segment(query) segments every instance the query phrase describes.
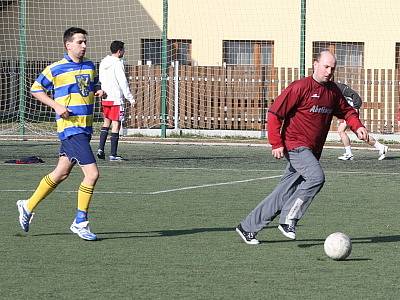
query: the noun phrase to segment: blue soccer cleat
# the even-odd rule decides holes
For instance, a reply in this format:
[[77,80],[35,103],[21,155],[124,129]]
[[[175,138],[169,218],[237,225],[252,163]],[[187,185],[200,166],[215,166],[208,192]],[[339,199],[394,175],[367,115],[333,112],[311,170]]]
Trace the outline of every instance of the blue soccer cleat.
[[18,200],[16,204],[19,212],[19,222],[22,229],[26,232],[30,231],[29,230],[29,226],[32,220],[34,213],[29,213],[26,209],[25,207],[27,200]]
[[81,238],[85,240],[92,241],[98,240],[96,234],[92,233],[88,225],[89,222],[87,221],[82,222],[78,223],[77,224],[75,220],[74,221],[70,227],[70,230],[74,233],[75,233]]

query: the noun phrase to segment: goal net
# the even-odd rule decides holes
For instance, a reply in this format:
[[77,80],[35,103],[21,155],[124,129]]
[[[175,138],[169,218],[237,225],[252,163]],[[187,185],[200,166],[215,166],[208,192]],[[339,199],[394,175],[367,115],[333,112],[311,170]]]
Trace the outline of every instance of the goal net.
[[[50,109],[33,98],[30,94],[30,88],[35,79],[47,65],[62,58],[64,51],[62,38],[65,30],[70,27],[81,27],[88,31],[88,49],[86,57],[92,60],[98,65],[102,58],[110,53],[109,46],[113,40],[124,40],[127,51],[125,57],[128,72],[133,73],[133,66],[137,66],[140,59],[141,42],[144,38],[161,39],[162,18],[159,24],[163,6],[156,1],[146,1],[145,5],[138,1],[109,1],[105,0],[87,1],[19,0],[21,1],[1,1],[0,12],[0,135],[55,135],[55,113]],[[160,101],[160,94],[158,90],[156,94],[148,94],[147,108],[153,106]],[[101,120],[99,101],[96,101],[95,114],[95,124]],[[130,76],[132,88],[136,88],[134,81]]]
[[[284,0],[276,1],[254,0],[250,1],[236,0],[98,0],[94,1],[21,0],[17,1],[0,1],[0,136],[55,136],[55,113],[30,96],[30,87],[40,72],[49,64],[62,58],[64,51],[62,40],[63,32],[69,27],[81,27],[88,31],[88,48],[86,56],[98,65],[102,58],[109,54],[110,43],[114,40],[124,41],[126,50],[124,60],[131,90],[136,100],[134,107],[127,105],[124,126],[126,134],[161,134],[163,129],[173,132],[214,133],[218,135],[238,135],[262,137],[265,133],[268,108],[280,92],[293,81],[312,73],[312,59],[320,49],[330,49],[339,58],[335,80],[348,84],[360,94],[364,102],[359,115],[372,132],[393,133],[398,131],[397,115],[399,98],[398,92],[400,48],[399,18],[400,4],[396,1],[379,2],[375,1]],[[101,126],[100,102],[97,98],[94,115],[95,131]],[[333,122],[332,131],[336,129],[337,123]]]

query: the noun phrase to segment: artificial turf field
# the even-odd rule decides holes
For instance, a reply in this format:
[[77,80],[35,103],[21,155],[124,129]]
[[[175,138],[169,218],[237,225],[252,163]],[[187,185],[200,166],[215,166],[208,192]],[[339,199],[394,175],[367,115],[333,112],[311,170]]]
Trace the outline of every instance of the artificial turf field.
[[[0,141],[0,178],[1,204],[0,241],[1,249],[0,299],[398,299],[400,295],[400,269],[398,265],[400,238],[399,215],[399,152],[390,152],[386,160],[378,161],[376,151],[354,150],[355,161],[337,161],[342,149],[325,149],[321,161],[326,174],[326,183],[297,228],[297,241],[291,241],[280,235],[275,221],[256,237],[263,243],[257,246],[249,246],[241,241],[234,228],[276,185],[287,161],[273,159],[269,148],[231,145],[133,144],[121,143],[118,152],[129,160],[122,162],[99,161],[101,175],[91,205],[90,213],[91,229],[100,237],[98,242],[85,242],[69,231],[76,208],[76,191],[82,177],[79,167],[74,169],[70,177],[38,206],[29,233],[23,233],[18,223],[15,201],[28,197],[36,187],[40,179],[55,167],[58,142],[34,142]],[[336,230],[349,234],[353,243],[352,255],[346,261],[334,261],[325,256],[323,246],[324,238]],[[45,164],[25,165],[4,164],[4,160],[36,155],[44,160]]]

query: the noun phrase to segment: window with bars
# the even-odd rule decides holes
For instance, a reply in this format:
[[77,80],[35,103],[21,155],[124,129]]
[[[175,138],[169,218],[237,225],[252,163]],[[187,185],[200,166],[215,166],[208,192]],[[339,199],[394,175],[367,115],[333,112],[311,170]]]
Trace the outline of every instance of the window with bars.
[[313,57],[322,50],[327,49],[334,53],[337,59],[337,67],[351,67],[362,68],[364,65],[364,43],[360,42],[336,42],[322,41],[313,42]]
[[398,41],[395,45],[395,67],[396,69],[400,69],[400,44]]
[[[191,40],[174,39],[167,41],[167,63],[169,64],[174,61],[179,61],[180,64],[187,65],[191,65]],[[162,62],[162,39],[141,39],[141,55],[142,63],[145,64],[148,62],[151,62],[151,64],[160,65]]]
[[226,63],[228,65],[266,65],[273,66],[273,41],[258,41],[230,40],[223,40],[223,63]]

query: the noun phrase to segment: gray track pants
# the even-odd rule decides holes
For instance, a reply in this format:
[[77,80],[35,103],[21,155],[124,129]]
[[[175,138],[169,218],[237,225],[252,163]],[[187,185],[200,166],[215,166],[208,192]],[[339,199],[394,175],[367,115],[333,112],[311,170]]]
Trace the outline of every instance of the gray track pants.
[[270,223],[276,216],[280,214],[279,224],[291,224],[293,220],[298,220],[302,218],[313,199],[323,186],[325,181],[325,176],[323,171],[319,162],[310,149],[304,147],[300,147],[288,152],[287,158],[289,162],[279,183],[272,193],[259,203],[256,207],[241,223],[244,230],[250,232],[258,232]]

